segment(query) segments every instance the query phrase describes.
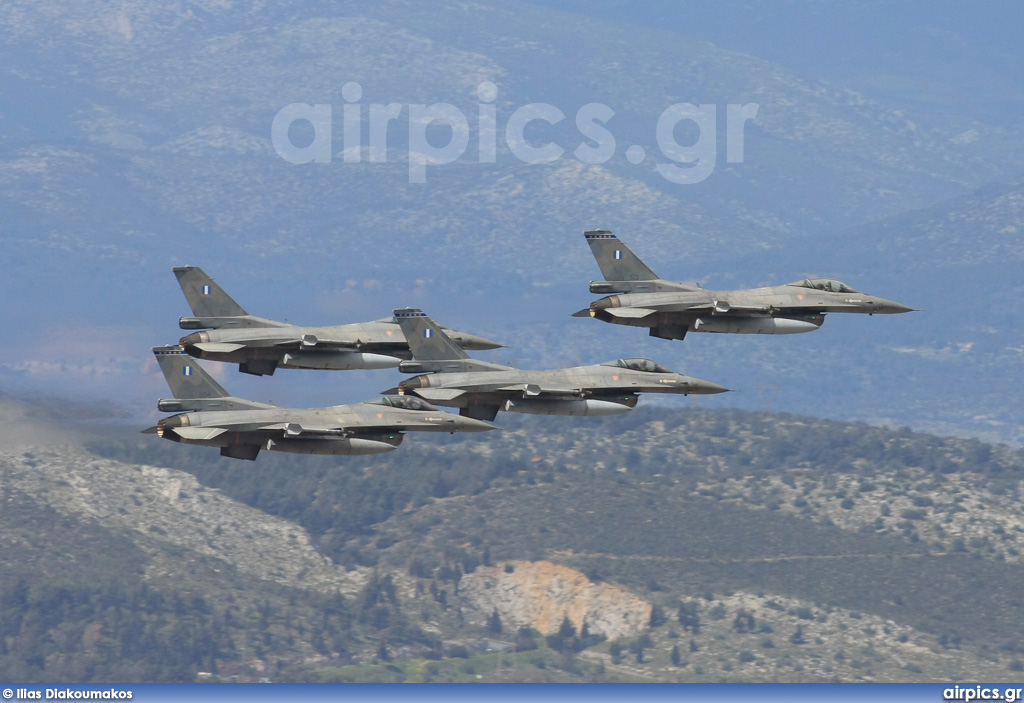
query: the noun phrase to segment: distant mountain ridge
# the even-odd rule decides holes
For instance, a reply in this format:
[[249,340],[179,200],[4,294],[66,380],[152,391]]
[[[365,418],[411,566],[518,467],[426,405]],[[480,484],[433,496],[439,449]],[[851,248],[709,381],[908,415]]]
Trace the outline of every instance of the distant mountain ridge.
[[[31,345],[4,338],[0,382],[25,393],[71,391],[124,403],[135,416],[149,413],[162,384],[146,361],[150,345],[176,340],[182,304],[167,269],[183,263],[202,265],[265,315],[314,323],[377,319],[393,308],[415,305],[459,327],[506,339],[524,365],[564,365],[640,353],[745,390],[722,403],[759,408],[758,387],[779,386],[776,408],[919,426],[1019,442],[1024,410],[1001,390],[1016,382],[1016,243],[1015,179],[1004,196],[945,220],[940,203],[1019,175],[1008,155],[1024,146],[1019,134],[977,126],[975,137],[949,132],[942,120],[919,119],[892,89],[882,99],[660,27],[642,27],[525,4],[484,3],[436,10],[400,0],[383,3],[290,3],[253,7],[207,2],[76,4],[14,0],[0,7],[0,174],[2,293],[12,304],[5,322]],[[707,339],[667,345],[565,316],[590,302],[585,283],[597,274],[578,233],[594,226],[615,230],[662,274],[719,286],[783,283],[811,273],[851,277],[850,284],[925,309],[914,321],[829,321],[821,332],[791,340]],[[720,123],[728,103],[759,103],[758,115],[747,127],[743,163],[727,163],[722,123],[713,176],[695,186],[670,185],[653,167],[666,160],[654,138],[658,114],[676,102],[716,105]],[[451,102],[475,124],[482,80],[498,86],[498,161],[479,165],[474,131],[466,155],[456,164],[428,168],[427,184],[408,183],[408,104]],[[277,156],[268,138],[274,114],[293,101],[334,106],[333,162],[294,167]],[[344,162],[342,87],[359,82],[364,120],[372,102],[405,106],[389,135],[388,164]],[[298,405],[360,400],[394,384],[392,377],[294,375],[257,386],[238,380],[239,392]],[[568,152],[552,165],[524,165],[505,149],[503,128],[515,107],[547,101],[567,114],[560,124],[527,132],[531,142],[557,141]],[[584,164],[570,154],[583,140],[573,121],[579,107],[594,101],[612,107],[616,157],[602,165]],[[956,403],[944,403],[949,371],[966,379]],[[1000,235],[978,249],[971,231],[998,223]],[[624,158],[629,145],[647,150],[642,165]],[[1006,149],[979,149],[996,138],[1007,141]],[[680,125],[680,144],[696,137]]]

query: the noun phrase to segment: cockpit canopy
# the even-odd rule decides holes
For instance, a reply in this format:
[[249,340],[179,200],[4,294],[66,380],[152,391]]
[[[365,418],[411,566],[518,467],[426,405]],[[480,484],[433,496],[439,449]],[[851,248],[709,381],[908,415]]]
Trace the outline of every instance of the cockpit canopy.
[[437,411],[437,409],[429,403],[419,398],[412,396],[388,395],[367,402],[367,404],[383,405],[403,409],[419,411]]
[[812,278],[786,284],[790,286],[809,288],[828,292],[843,293],[857,293],[856,290],[835,279],[823,278]]
[[658,373],[673,373],[673,372],[655,361],[645,358],[624,358],[600,364],[606,366],[622,368],[643,372]]

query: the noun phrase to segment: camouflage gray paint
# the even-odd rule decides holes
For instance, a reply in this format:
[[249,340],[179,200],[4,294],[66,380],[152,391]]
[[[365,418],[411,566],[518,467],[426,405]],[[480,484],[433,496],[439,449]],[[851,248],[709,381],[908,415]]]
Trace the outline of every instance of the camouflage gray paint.
[[[272,374],[278,368],[341,370],[395,368],[402,359],[412,358],[408,346],[399,326],[391,319],[332,326],[303,327],[250,315],[199,267],[185,266],[172,269],[195,316],[179,318],[179,327],[190,330],[207,329],[184,336],[179,342],[188,354],[197,358],[239,364],[239,371],[256,375]],[[456,342],[467,349],[482,350],[498,348],[499,344],[478,336],[449,330]]]
[[716,384],[673,372],[651,360],[639,358],[620,359],[607,363],[553,370],[523,370],[472,359],[459,347],[428,317],[418,309],[394,310],[395,318],[401,326],[412,350],[414,360],[400,362],[399,371],[421,374],[402,382],[396,390],[401,394],[418,396],[438,405],[460,408],[460,415],[492,421],[500,410],[533,414],[556,415],[609,415],[627,412],[636,405],[639,393],[708,394],[726,392],[725,388]]
[[405,432],[478,432],[496,429],[488,423],[441,411],[419,398],[403,397],[385,397],[362,403],[310,409],[289,409],[233,397],[178,345],[152,348],[174,398],[157,401],[159,411],[178,413],[161,419],[157,425],[144,431],[172,441],[220,448],[221,455],[234,458],[254,460],[262,449],[303,454],[361,455],[392,451],[402,442]]
[[907,312],[912,309],[890,300],[861,293],[834,279],[820,278],[805,279],[781,286],[720,291],[706,290],[698,285],[662,280],[612,233],[605,230],[593,230],[584,235],[606,280],[590,282],[590,291],[597,294],[616,293],[595,301],[586,309],[573,314],[577,317],[592,317],[610,323],[649,328],[651,336],[682,340],[688,332],[751,334],[791,334],[815,331],[823,324],[825,313],[889,314]]

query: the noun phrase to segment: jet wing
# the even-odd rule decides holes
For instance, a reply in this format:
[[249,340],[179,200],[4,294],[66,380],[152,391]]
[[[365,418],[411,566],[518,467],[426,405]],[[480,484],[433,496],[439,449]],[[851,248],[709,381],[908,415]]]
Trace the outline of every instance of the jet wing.
[[[611,307],[602,309],[602,312],[614,317],[626,319],[641,319],[658,312],[679,313],[693,314],[695,316],[703,314],[711,314],[715,315],[732,314],[748,315],[757,314],[768,314],[770,310],[769,306],[751,305],[732,305],[723,301],[716,301],[709,303],[700,303],[692,305],[667,305],[659,310],[636,307]],[[583,316],[577,312],[574,316]],[[588,309],[585,314],[591,315]]]
[[[467,391],[463,389],[423,388],[416,388],[405,392],[432,401],[437,401],[452,400],[465,394]],[[380,392],[383,395],[395,395],[400,393],[400,389],[397,386]]]
[[495,389],[501,392],[509,392],[522,393],[528,397],[546,396],[547,397],[579,397],[582,393],[581,389],[565,388],[544,388],[536,384],[514,384]]
[[723,301],[714,301],[711,303],[704,303],[687,308],[686,312],[712,314],[716,315],[731,314],[749,315],[752,314],[768,314],[770,310],[769,306],[759,305],[732,305]]
[[321,435],[342,436],[348,434],[345,428],[336,426],[316,425],[303,425],[298,423],[288,422],[281,422],[261,426],[255,429],[258,431],[282,431],[286,436],[295,437],[302,435],[310,436]]
[[253,339],[247,340],[243,343],[213,342],[195,344],[197,348],[214,352],[235,351],[246,347],[255,348],[275,348],[283,351],[293,349],[316,350],[339,349],[357,349],[360,345],[359,340],[345,339],[325,339],[309,334],[298,336],[282,336]]
[[299,347],[305,349],[357,349],[360,345],[357,340],[323,339],[310,334],[305,334],[300,337],[278,341],[275,346]]

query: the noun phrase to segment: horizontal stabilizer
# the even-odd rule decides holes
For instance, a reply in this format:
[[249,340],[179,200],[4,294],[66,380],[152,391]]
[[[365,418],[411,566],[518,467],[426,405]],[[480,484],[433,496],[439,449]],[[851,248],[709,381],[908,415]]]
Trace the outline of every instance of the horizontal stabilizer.
[[466,391],[461,389],[426,388],[422,389],[416,389],[415,394],[427,400],[442,401],[453,400],[465,394]]
[[645,308],[627,307],[619,308],[607,308],[603,311],[614,317],[634,319],[639,319],[655,313],[655,310]]
[[210,342],[206,343],[198,343],[192,346],[202,351],[210,353],[230,353],[245,348],[246,345],[234,343],[219,343]]
[[179,436],[183,438],[198,441],[211,440],[225,433],[227,429],[216,427],[176,427],[171,430]]

